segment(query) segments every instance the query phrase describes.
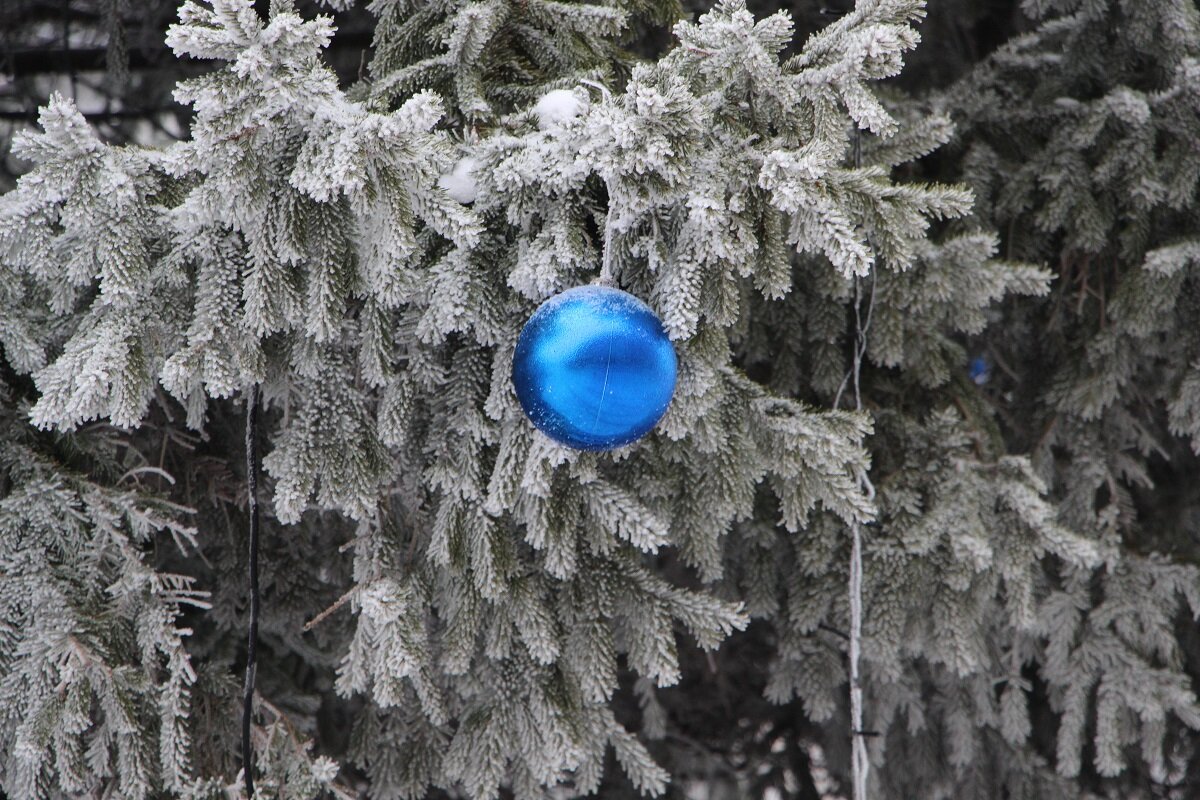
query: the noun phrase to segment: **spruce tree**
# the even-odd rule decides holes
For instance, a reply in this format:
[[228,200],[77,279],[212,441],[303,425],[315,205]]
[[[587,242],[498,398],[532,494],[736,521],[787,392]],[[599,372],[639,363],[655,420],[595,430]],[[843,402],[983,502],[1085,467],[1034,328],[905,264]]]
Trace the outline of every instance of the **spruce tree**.
[[1049,597],[1037,629],[1048,638],[1025,656],[1060,723],[1052,747],[1059,773],[1126,797],[1152,786],[1196,786],[1195,740],[1200,714],[1194,692],[1197,651],[1186,631],[1200,615],[1200,560],[1192,518],[1197,447],[1196,310],[1193,265],[1200,163],[1195,151],[1200,109],[1200,13],[1193,2],[1025,3],[1037,25],[1005,45],[939,100],[957,120],[957,172],[975,188],[979,223],[1004,230],[1006,255],[1053,265],[1054,294],[1044,302],[1006,308],[1001,331],[978,343],[1000,366],[990,391],[1009,445],[1031,454],[1037,475],[1051,488],[1061,520],[1111,552],[1102,571],[1070,575]]
[[[322,54],[336,32],[329,16],[275,0],[264,18],[249,0],[188,0],[166,37],[175,54],[211,65],[175,91],[195,112],[188,139],[162,148],[104,142],[69,100],[54,97],[15,148],[31,167],[0,201],[0,786],[9,797],[237,797],[251,767],[260,798],[785,794],[817,798],[817,759],[849,796],[852,740],[869,743],[869,797],[1149,797],[1197,779],[1197,643],[1182,623],[1200,612],[1188,475],[1189,439],[1199,432],[1191,288],[1199,18],[1191,1],[1026,3],[1039,21],[946,91],[915,98],[887,84],[919,41],[921,0],[869,0],[799,36],[785,11],[754,16],[741,0],[723,0],[693,21],[673,1],[374,0],[374,53],[357,84],[341,86]],[[649,437],[609,453],[571,451],[535,430],[511,388],[513,351],[522,325],[545,298],[600,278],[607,280],[651,304],[676,348],[680,376],[669,412]],[[260,387],[266,508],[253,765],[240,762],[238,676],[245,663],[247,490],[241,421]],[[862,539],[862,730],[853,732],[848,696],[852,531]],[[666,52],[646,54],[668,28]]]

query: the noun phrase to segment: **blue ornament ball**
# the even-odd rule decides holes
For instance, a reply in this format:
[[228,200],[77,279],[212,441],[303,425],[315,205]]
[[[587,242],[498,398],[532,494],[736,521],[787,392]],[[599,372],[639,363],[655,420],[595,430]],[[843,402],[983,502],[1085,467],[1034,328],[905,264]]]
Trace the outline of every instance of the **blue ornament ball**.
[[987,359],[982,356],[978,356],[971,360],[968,370],[968,376],[974,383],[981,386],[987,383],[990,378],[990,365]]
[[663,416],[671,400],[676,383],[677,359],[672,345],[654,311],[637,297],[613,288],[591,285],[569,289],[545,301],[533,314],[520,333],[514,356],[512,381],[522,408],[533,424],[556,441],[579,450],[608,450],[633,442],[648,433]]

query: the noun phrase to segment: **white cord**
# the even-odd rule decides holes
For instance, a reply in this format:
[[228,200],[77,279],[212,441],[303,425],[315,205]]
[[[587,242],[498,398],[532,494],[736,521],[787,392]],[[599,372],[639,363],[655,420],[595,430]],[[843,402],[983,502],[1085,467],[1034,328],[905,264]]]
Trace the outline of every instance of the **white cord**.
[[[863,566],[861,525],[855,521],[851,526],[852,548],[849,572],[849,609],[850,613],[849,654],[853,800],[867,800],[867,781],[870,767],[863,724],[863,694],[860,667],[862,628],[862,593]],[[875,283],[872,281],[865,322],[861,317],[862,293],[860,279],[856,278],[854,304],[856,337],[853,347],[853,362],[835,397],[833,407],[837,409],[847,383],[851,384],[857,412],[862,410],[860,379],[862,362],[866,349],[866,335],[871,323],[875,298]],[[875,497],[875,489],[864,469],[857,477],[866,498],[872,502]]]
[[605,219],[601,271],[595,283],[605,286],[611,286],[615,285],[612,273],[612,242],[615,205],[615,201],[610,185],[608,195],[608,208]]
[[[611,182],[605,181],[608,198],[608,208],[605,221],[601,271],[595,283],[605,286],[614,286],[615,282],[613,278],[611,257],[615,203],[615,197]],[[587,79],[580,79],[580,83],[596,89],[601,93],[603,102],[611,102],[612,94],[606,86],[598,82]]]
[[612,96],[610,90],[604,85],[598,82],[587,79],[580,79],[579,82],[583,84],[594,88],[600,91],[602,97],[605,102],[611,101]]
[[[849,654],[853,800],[867,800],[867,785],[870,767],[863,722],[863,692],[859,662],[861,651],[862,627],[863,562],[861,525],[856,521],[851,525],[852,548],[849,572],[849,597],[850,615]],[[856,277],[854,304],[856,337],[853,348],[852,377],[856,411],[862,411],[860,383],[862,360],[866,350],[866,336],[870,326],[875,300],[875,282],[873,278],[865,323],[860,314],[862,295],[861,280]],[[875,490],[865,469],[857,477],[868,501],[875,499]],[[861,139],[857,128],[854,133],[854,159],[856,168],[861,166]],[[835,399],[835,409],[840,400],[845,379]]]
[[[849,639],[849,653],[853,794],[854,800],[867,800],[867,781],[870,767],[863,724],[863,692],[859,662],[861,651],[862,625],[862,595],[863,563],[861,525],[855,521],[851,526],[852,546],[849,581],[850,626]],[[860,316],[861,298],[861,281],[855,280],[855,312],[856,334],[852,375],[856,410],[862,411],[860,384],[861,365],[866,346],[866,333],[869,326],[874,303],[874,282],[872,282],[870,303],[865,326]],[[874,500],[875,490],[865,469],[859,475],[860,484],[868,500]]]
[[850,607],[851,619],[849,647],[852,750],[853,796],[855,800],[867,800],[867,780],[869,772],[869,759],[862,729],[863,707],[863,694],[860,679],[859,666],[862,608],[862,560],[860,527],[857,523],[852,526],[853,543],[850,570]]

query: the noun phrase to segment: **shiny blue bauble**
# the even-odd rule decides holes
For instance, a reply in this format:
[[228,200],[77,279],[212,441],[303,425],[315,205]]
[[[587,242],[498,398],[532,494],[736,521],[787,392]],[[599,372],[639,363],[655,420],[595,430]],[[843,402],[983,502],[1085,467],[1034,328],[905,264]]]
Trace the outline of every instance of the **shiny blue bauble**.
[[653,309],[634,296],[613,288],[592,285],[572,288],[545,301],[530,318],[520,333],[514,356],[512,381],[522,407],[533,424],[554,440],[579,450],[607,450],[633,442],[648,433],[665,413],[673,395],[677,372],[676,353]]

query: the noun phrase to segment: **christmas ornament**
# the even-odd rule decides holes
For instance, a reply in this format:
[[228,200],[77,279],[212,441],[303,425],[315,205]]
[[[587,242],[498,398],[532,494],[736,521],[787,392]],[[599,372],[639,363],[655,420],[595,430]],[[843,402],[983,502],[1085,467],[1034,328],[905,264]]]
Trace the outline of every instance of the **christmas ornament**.
[[564,89],[555,89],[543,95],[535,105],[532,110],[537,119],[538,129],[544,131],[560,126],[581,115],[586,107],[584,100],[573,91]]
[[477,186],[476,173],[480,165],[479,161],[472,157],[468,156],[462,158],[456,163],[451,172],[440,176],[437,184],[448,193],[449,197],[462,205],[468,205],[474,202],[477,196]]
[[556,441],[580,450],[607,450],[635,441],[650,431],[666,411],[674,391],[677,366],[676,354],[657,317],[647,304],[626,292],[603,286],[591,285],[569,289],[547,300],[533,314],[520,333],[514,356],[512,378],[521,406],[534,425]]
[[969,378],[977,385],[984,385],[990,380],[990,365],[987,359],[981,355],[973,359],[970,363],[968,371]]

